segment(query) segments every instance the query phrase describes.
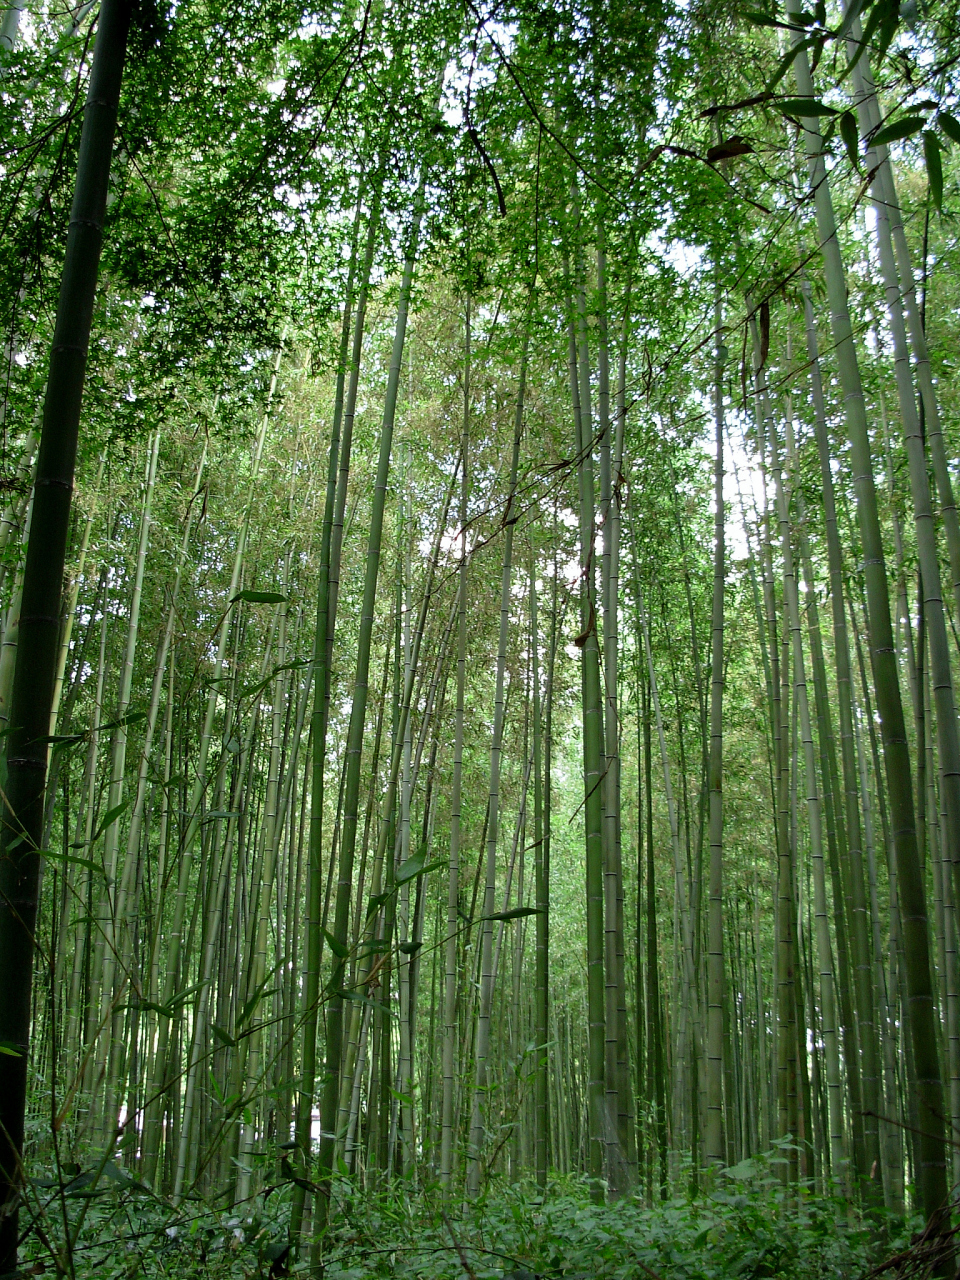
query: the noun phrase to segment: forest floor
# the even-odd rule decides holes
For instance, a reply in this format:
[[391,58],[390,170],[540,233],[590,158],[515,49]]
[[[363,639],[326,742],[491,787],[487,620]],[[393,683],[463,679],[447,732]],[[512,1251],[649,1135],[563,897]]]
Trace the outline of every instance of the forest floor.
[[[444,1210],[437,1192],[411,1193],[396,1185],[383,1194],[354,1193],[337,1197],[336,1223],[323,1247],[323,1280],[633,1280],[865,1280],[869,1277],[919,1280],[930,1272],[909,1248],[920,1223],[890,1220],[879,1235],[840,1199],[803,1192],[786,1196],[772,1167],[747,1161],[719,1176],[711,1189],[650,1205],[633,1196],[604,1204],[592,1203],[585,1181],[569,1179],[554,1180],[544,1196],[531,1182],[494,1184],[475,1204]],[[200,1201],[185,1202],[176,1212],[140,1185],[113,1179],[90,1205],[69,1266],[54,1262],[56,1230],[34,1236],[33,1274],[67,1272],[72,1280],[171,1277],[181,1280],[276,1280],[310,1272],[310,1259],[294,1260],[287,1239],[292,1184],[277,1186],[242,1210],[223,1211]]]
[[554,1183],[545,1198],[531,1186],[500,1186],[454,1220],[425,1202],[396,1200],[355,1206],[339,1242],[330,1248],[325,1280],[365,1280],[372,1277],[399,1277],[421,1280],[709,1280],[770,1277],[792,1280],[866,1277],[878,1262],[908,1245],[907,1232],[877,1248],[876,1239],[840,1200],[810,1197],[788,1202],[776,1182],[748,1185],[730,1177],[707,1193],[648,1206],[635,1196],[600,1205],[592,1203],[584,1183]]

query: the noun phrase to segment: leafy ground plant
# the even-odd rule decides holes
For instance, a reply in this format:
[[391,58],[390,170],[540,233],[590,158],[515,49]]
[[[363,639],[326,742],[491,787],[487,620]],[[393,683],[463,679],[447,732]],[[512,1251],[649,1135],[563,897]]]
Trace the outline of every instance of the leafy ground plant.
[[425,1201],[358,1200],[347,1211],[348,1226],[328,1253],[326,1274],[330,1280],[359,1280],[363,1277],[412,1277],[435,1280],[466,1276],[479,1280],[610,1280],[720,1280],[724,1278],[800,1280],[862,1277],[877,1263],[870,1247],[871,1234],[839,1198],[785,1195],[777,1179],[746,1163],[722,1177],[712,1190],[693,1199],[674,1199],[651,1207],[631,1196],[603,1205],[592,1204],[585,1184],[556,1183],[544,1198],[530,1186],[499,1187],[455,1219]]
[[[867,1226],[841,1197],[819,1196],[801,1188],[785,1192],[772,1159],[748,1160],[719,1174],[713,1186],[698,1195],[649,1204],[636,1195],[593,1204],[586,1179],[555,1179],[544,1196],[532,1183],[492,1184],[483,1197],[464,1207],[445,1206],[434,1189],[404,1195],[400,1187],[358,1194],[345,1181],[334,1187],[336,1209],[320,1252],[326,1280],[639,1280],[861,1280],[881,1272],[903,1275],[903,1260],[916,1262],[910,1239],[921,1222],[887,1224],[885,1248],[878,1254],[876,1225]],[[285,1182],[242,1206],[224,1209],[195,1198],[174,1206],[112,1164],[61,1180],[37,1179],[32,1187],[31,1273],[68,1275],[74,1280],[177,1276],[177,1280],[271,1280],[308,1273],[318,1255],[295,1257],[287,1232],[291,1184]],[[929,1272],[922,1258],[909,1275],[916,1278]]]
[[24,1244],[25,1274],[66,1276],[71,1280],[175,1277],[180,1280],[244,1280],[257,1276],[270,1280],[289,1274],[290,1251],[287,1230],[289,1203],[288,1187],[277,1188],[244,1204],[224,1208],[196,1197],[175,1206],[130,1176],[112,1160],[82,1171],[78,1165],[64,1170],[62,1177],[40,1177],[31,1182],[29,1204],[30,1228]]

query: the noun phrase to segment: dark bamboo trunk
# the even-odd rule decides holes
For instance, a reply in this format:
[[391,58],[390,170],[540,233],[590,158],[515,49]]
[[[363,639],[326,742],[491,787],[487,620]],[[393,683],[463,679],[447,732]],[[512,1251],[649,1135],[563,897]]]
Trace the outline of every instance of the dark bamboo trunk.
[[7,748],[6,802],[0,840],[0,1042],[0,1167],[0,1275],[16,1270],[18,1226],[17,1204],[22,1166],[35,921],[38,905],[49,725],[57,667],[61,598],[82,399],[102,243],[108,183],[131,10],[130,0],[103,0],[81,136],[77,173],[51,353],[23,586],[23,598]]

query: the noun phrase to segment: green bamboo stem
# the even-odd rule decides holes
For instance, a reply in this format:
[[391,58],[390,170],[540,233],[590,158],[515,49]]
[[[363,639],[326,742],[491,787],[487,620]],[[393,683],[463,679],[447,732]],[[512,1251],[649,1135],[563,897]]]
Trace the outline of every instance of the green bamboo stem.
[[[220,697],[219,682],[223,674],[235,611],[235,600],[241,585],[253,505],[270,417],[270,408],[276,391],[282,355],[282,343],[275,360],[268,390],[266,408],[261,419],[251,469],[244,515],[238,536],[226,605],[219,624],[217,652],[198,745],[194,780],[187,806],[187,824],[180,843],[179,867],[171,922],[165,940],[167,944],[161,1003],[168,1007],[177,992],[177,984],[181,976],[180,961],[196,844],[200,835],[203,801],[209,783],[208,763]],[[158,1161],[161,1120],[170,1073],[169,1055],[171,1020],[164,1018],[160,1020],[147,1089],[148,1105],[144,1118],[143,1177],[150,1183],[154,1181]]]
[[[942,594],[934,512],[927,469],[926,454],[912,372],[901,282],[897,269],[888,201],[893,193],[888,158],[872,147],[867,156],[868,168],[878,170],[872,190],[879,255],[887,305],[887,319],[892,339],[899,410],[908,462],[918,556],[922,578],[924,614],[926,622],[936,711],[937,740],[944,820],[944,838],[954,870],[955,892],[960,892],[960,744],[947,629],[947,618]],[[923,405],[932,397],[934,437],[927,431],[926,442],[930,444],[937,471],[937,457],[943,454],[943,443],[928,362],[922,362],[927,375],[920,385]],[[948,492],[942,511],[951,555],[960,557],[960,536],[945,459],[941,459]],[[861,121],[873,125],[868,99],[861,101]],[[922,343],[922,326],[916,325]],[[922,390],[929,380],[926,397]],[[959,557],[954,571],[960,568]]]
[[[246,1001],[252,1001],[262,989],[267,976],[267,942],[283,832],[282,793],[280,772],[283,730],[282,714],[286,699],[286,681],[284,669],[287,664],[288,601],[290,566],[292,551],[289,547],[285,557],[282,595],[286,598],[277,606],[277,673],[271,692],[272,709],[269,762],[262,837],[262,864],[258,882],[259,898],[246,990]],[[263,1032],[261,1011],[255,1008],[249,1035],[245,1037],[243,1096],[251,1096],[260,1086]],[[237,1199],[242,1202],[249,1197],[251,1185],[249,1172],[256,1136],[256,1125],[245,1122],[241,1131]]]
[[[856,1168],[862,1166],[864,1149],[860,1064],[854,1003],[855,986],[851,974],[847,927],[849,894],[845,894],[842,873],[849,865],[844,814],[837,801],[842,791],[838,769],[817,595],[818,590],[808,532],[806,506],[799,486],[791,496],[797,511],[797,529],[805,589],[805,607],[813,678],[822,775],[825,824],[833,894],[833,921],[837,947],[837,994],[849,1105],[849,1124]],[[795,474],[797,467],[796,445],[793,436],[792,398],[788,396],[786,423],[788,468]]]
[[[535,1053],[533,1151],[537,1184],[542,1192],[546,1187],[550,1152],[549,1071],[549,867],[545,845],[543,755],[543,737],[537,571],[536,559],[531,538],[529,583],[530,611],[534,802],[534,903],[536,912],[534,1014],[534,1049]],[[547,696],[548,702],[552,692],[548,686]]]
[[587,1005],[588,1009],[587,1162],[593,1200],[603,1200],[602,1178],[606,1167],[609,1182],[616,1187],[621,1157],[618,1132],[607,1113],[605,1077],[606,1055],[606,993],[605,972],[603,791],[604,777],[603,703],[598,632],[600,623],[597,605],[595,547],[594,433],[591,406],[584,267],[579,245],[576,266],[576,289],[570,323],[570,377],[574,418],[574,455],[578,461],[580,600],[581,701],[583,729],[584,821],[586,904]]
[[425,177],[421,177],[406,253],[381,427],[379,453],[368,538],[353,695],[345,754],[344,793],[333,936],[342,955],[334,955],[326,1022],[326,1074],[321,1107],[323,1131],[320,1145],[318,1182],[321,1190],[315,1202],[317,1225],[324,1226],[328,1207],[336,1120],[338,1111],[343,1034],[343,996],[350,915],[353,868],[357,832],[363,746],[371,646],[381,554],[382,533],[396,413],[410,299],[422,216],[422,194]]
[[[104,834],[103,863],[107,879],[107,909],[95,963],[102,974],[102,998],[114,1004],[108,1035],[102,1038],[97,1053],[106,1084],[102,1101],[102,1121],[111,1132],[117,1124],[117,1089],[124,1055],[123,1020],[115,987],[123,943],[122,932],[135,869],[135,859],[125,860],[121,870],[119,863],[120,824],[118,819],[109,825]],[[150,441],[140,531],[128,616],[127,634],[121,667],[115,719],[120,722],[114,731],[107,796],[107,812],[116,812],[123,801],[128,736],[125,720],[130,704],[137,647],[143,586],[152,516],[160,438],[158,430]],[[126,982],[128,976],[121,973],[120,982]]]
[[467,522],[470,485],[470,457],[472,328],[471,298],[469,292],[465,298],[464,331],[463,421],[461,450],[463,467],[459,512],[460,549],[457,596],[457,671],[451,799],[444,970],[440,1179],[445,1198],[449,1198],[453,1175],[455,1086],[457,1039],[458,947],[462,803],[462,778],[466,684],[468,562],[468,531]]
[[844,560],[837,518],[835,489],[819,353],[819,343],[809,280],[804,275],[801,280],[806,345],[810,374],[816,442],[823,499],[833,630],[833,646],[840,738],[843,793],[843,828],[849,873],[851,951],[853,955],[857,1021],[855,1037],[851,1031],[851,1053],[855,1044],[860,1070],[847,1073],[853,1113],[854,1156],[858,1177],[867,1178],[879,1156],[879,1130],[875,1115],[867,1114],[858,1121],[858,1112],[879,1112],[879,1041],[868,956],[867,905],[864,884],[859,774],[855,741],[850,650],[846,620]]
[[[66,597],[64,611],[64,621],[61,637],[50,724],[50,737],[55,734],[60,711],[67,661],[70,653],[73,628],[75,621],[80,588],[83,577],[92,531],[96,516],[95,508],[91,507],[85,521],[75,568],[72,573],[70,585]],[[99,460],[94,487],[94,492],[99,492],[107,456],[104,451]]]
[[[408,1178],[414,1169],[414,1108],[411,1095],[413,1086],[412,1000],[411,981],[412,957],[409,950],[411,943],[411,883],[405,878],[398,893],[396,926],[399,952],[397,959],[399,1006],[398,1108],[403,1174]],[[405,442],[403,453],[403,478],[401,482],[401,498],[398,504],[398,542],[402,550],[402,565],[397,587],[401,621],[401,640],[405,688],[412,684],[411,591],[410,580],[412,575],[409,532],[406,528],[410,453],[409,442]],[[412,725],[409,713],[404,720],[400,790],[399,837],[397,856],[397,869],[409,860],[412,787]]]
[[[636,1180],[635,1130],[627,1042],[620,776],[620,731],[618,677],[618,598],[620,539],[619,497],[613,487],[620,480],[624,416],[619,380],[615,422],[611,424],[606,250],[602,228],[598,232],[597,263],[597,296],[598,431],[600,487],[598,511],[602,527],[601,577],[604,753],[603,794],[605,1026],[605,1054],[604,1077],[608,1129],[618,1137],[615,1144],[607,1143],[608,1185],[614,1193],[631,1189]],[[629,283],[624,306],[625,317],[630,311]],[[625,360],[625,338],[620,359]]]
[[[324,906],[322,858],[327,731],[332,684],[331,667],[337,606],[343,526],[368,293],[379,223],[379,183],[369,218],[360,286],[353,326],[352,348],[346,401],[343,391],[350,324],[350,292],[345,304],[322,525],[319,588],[313,652],[310,777],[311,800],[306,894],[301,1063],[300,1083],[297,1092],[295,1131],[303,1172],[309,1171],[317,1061]],[[291,1211],[290,1237],[299,1242],[305,1225],[306,1179],[299,1180],[294,1187]],[[356,267],[351,260],[350,284]],[[362,207],[358,199],[357,228]]]
[[[23,569],[15,577],[10,600],[3,618],[2,641],[0,645],[0,731],[6,732],[9,726],[13,691],[13,686],[19,641],[23,591]],[[29,544],[32,509],[32,500],[26,509],[22,539],[22,545],[25,551]]]
[[815,897],[815,912],[820,988],[820,1007],[826,1069],[831,1167],[834,1177],[844,1181],[846,1162],[837,1002],[827,899],[821,805],[808,695],[797,575],[794,563],[788,497],[783,477],[779,440],[768,398],[765,376],[760,361],[760,335],[754,312],[750,320],[755,378],[760,406],[760,412],[770,449],[770,463],[774,481],[783,568],[784,594],[795,678],[794,700],[799,720],[804,759],[804,771]]
[[[812,118],[804,118],[803,133],[821,248],[823,254],[834,344],[844,397],[844,414],[850,442],[860,537],[864,556],[870,648],[884,749],[884,758],[898,872],[908,995],[907,1004],[915,1073],[912,1085],[919,1110],[921,1165],[918,1175],[922,1212],[935,1231],[942,1219],[947,1199],[942,1080],[936,1042],[926,902],[917,843],[910,763],[892,632],[885,561],[873,475],[866,411],[849,313],[844,275],[819,127]],[[799,94],[813,97],[814,87],[806,51],[800,50],[793,62]]]
[[673,858],[675,897],[680,923],[679,935],[681,956],[680,967],[687,996],[681,1004],[681,1018],[678,1022],[681,1043],[688,1042],[693,1052],[698,1052],[701,1040],[699,1002],[693,957],[693,942],[691,916],[683,866],[680,835],[670,762],[649,628],[636,558],[634,564],[634,591],[648,673],[650,699],[656,725]]
[[[939,403],[930,362],[926,334],[918,302],[914,272],[888,148],[883,143],[870,145],[867,161],[876,209],[882,211],[883,221],[877,223],[877,241],[887,240],[893,260],[882,266],[888,302],[905,317],[905,331],[913,358],[913,368],[924,416],[924,443],[929,450],[949,556],[955,622],[960,620],[960,524],[942,429]],[[870,52],[866,49],[853,70],[856,105],[862,134],[867,137],[879,128],[882,118],[870,65]],[[859,17],[850,24],[848,44],[852,57],[859,49],[862,32]],[[954,877],[958,856],[954,853]],[[888,278],[888,264],[894,269]]]
[[778,1114],[780,1135],[791,1139],[793,1144],[781,1169],[787,1182],[795,1182],[800,1174],[796,1145],[801,1139],[798,1085],[800,1041],[798,1031],[798,1010],[800,1003],[796,971],[795,845],[791,828],[790,797],[791,768],[790,689],[788,646],[789,627],[785,618],[780,633],[780,671],[778,745],[778,808],[777,845],[778,863],[777,886],[777,954],[776,977],[777,984]]
[[7,744],[6,806],[0,840],[0,971],[5,975],[0,1004],[0,1041],[14,1049],[0,1059],[0,1274],[16,1270],[30,1021],[34,934],[38,905],[48,730],[55,682],[62,585],[84,381],[97,286],[107,192],[131,9],[126,0],[105,0],[101,8],[81,135],[76,178],[50,360],[23,587],[23,602]]
[[724,422],[723,385],[724,356],[721,301],[718,294],[715,304],[716,346],[714,380],[715,465],[714,478],[714,570],[711,629],[711,667],[710,734],[708,772],[710,847],[708,905],[707,1011],[705,1066],[707,1103],[704,1150],[707,1163],[718,1166],[726,1163],[723,1102],[724,1051],[723,778],[723,734],[725,541],[723,480],[724,472],[723,442]]
[[479,991],[474,1052],[474,1076],[466,1176],[466,1192],[469,1197],[476,1197],[480,1191],[486,1128],[484,1115],[494,979],[493,964],[493,915],[496,910],[495,900],[500,812],[500,790],[505,712],[505,678],[510,619],[514,529],[516,522],[513,507],[516,497],[528,362],[531,305],[525,325],[518,379],[510,469],[506,503],[502,520],[503,544],[498,641],[493,726],[491,735],[481,939]]

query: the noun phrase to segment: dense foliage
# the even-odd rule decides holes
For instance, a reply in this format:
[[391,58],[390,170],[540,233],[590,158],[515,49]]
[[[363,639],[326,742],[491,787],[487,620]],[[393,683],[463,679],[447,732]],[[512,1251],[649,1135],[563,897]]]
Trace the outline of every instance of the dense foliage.
[[949,6],[889,0],[752,9],[722,1],[326,5],[106,0],[73,8],[32,0],[0,24],[0,315],[4,336],[0,497],[0,719],[5,751],[0,839],[0,1274],[22,1255],[61,1274],[613,1276],[856,1276],[906,1247],[921,1225],[932,1250],[902,1265],[950,1275],[951,1190],[960,1180],[960,732],[954,691],[960,658],[957,340],[958,15]]

